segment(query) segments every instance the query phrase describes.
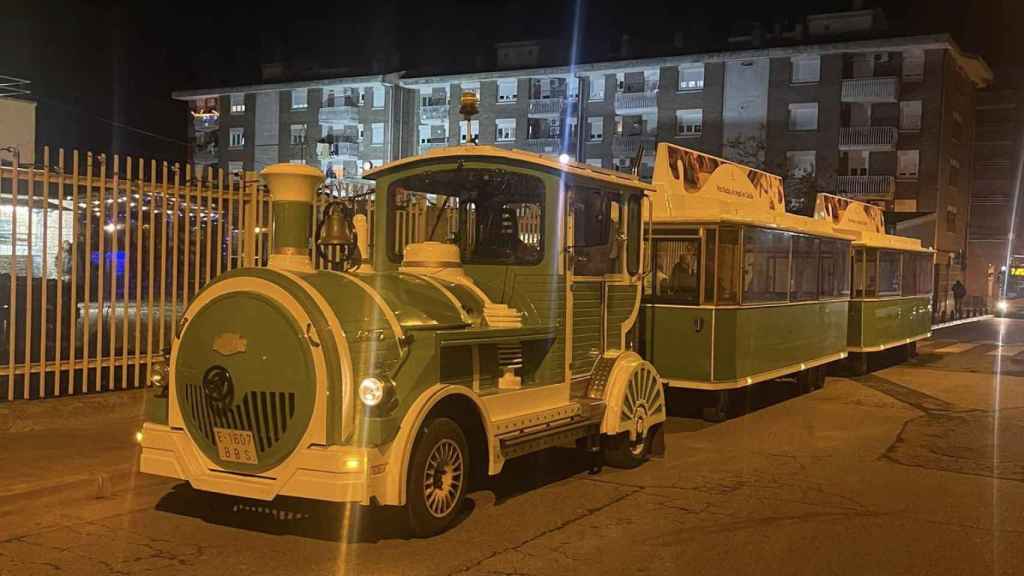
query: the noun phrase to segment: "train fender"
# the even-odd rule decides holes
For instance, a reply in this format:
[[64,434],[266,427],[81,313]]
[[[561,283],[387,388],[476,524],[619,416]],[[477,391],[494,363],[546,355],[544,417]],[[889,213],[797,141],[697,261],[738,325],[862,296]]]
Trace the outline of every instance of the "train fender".
[[381,494],[382,503],[392,505],[404,505],[406,501],[406,489],[405,482],[412,450],[416,435],[431,410],[446,398],[457,395],[470,399],[478,410],[481,423],[486,435],[486,440],[489,475],[499,473],[502,465],[495,435],[487,409],[475,392],[463,386],[435,384],[423,392],[403,417],[399,430],[388,451],[388,470],[392,472],[387,475]]
[[616,435],[628,431],[631,441],[635,440],[637,434],[660,426],[666,419],[666,404],[662,379],[654,367],[635,352],[629,351],[621,354],[615,359],[602,392],[606,407],[601,426],[601,433],[608,435]]

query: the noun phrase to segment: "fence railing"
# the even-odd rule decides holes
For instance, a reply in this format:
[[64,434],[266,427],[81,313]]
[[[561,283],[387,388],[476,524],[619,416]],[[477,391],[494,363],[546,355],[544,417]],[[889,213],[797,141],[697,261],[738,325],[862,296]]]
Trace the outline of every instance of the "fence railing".
[[851,176],[844,175],[836,177],[836,193],[843,196],[859,200],[893,200],[895,193],[895,176],[875,175]]
[[893,150],[898,142],[898,131],[896,127],[888,126],[865,126],[863,127],[841,127],[839,137],[839,149],[844,150]]
[[18,157],[0,168],[0,400],[31,399],[144,386],[152,361],[168,347],[181,313],[204,285],[223,272],[245,265],[263,265],[269,244],[270,201],[252,174],[244,178],[211,168],[205,169],[114,155],[58,151],[55,156],[45,147],[40,166],[18,166]]
[[841,87],[841,101],[846,102],[897,102],[899,97],[899,83],[897,77],[867,77],[861,78],[843,79]]

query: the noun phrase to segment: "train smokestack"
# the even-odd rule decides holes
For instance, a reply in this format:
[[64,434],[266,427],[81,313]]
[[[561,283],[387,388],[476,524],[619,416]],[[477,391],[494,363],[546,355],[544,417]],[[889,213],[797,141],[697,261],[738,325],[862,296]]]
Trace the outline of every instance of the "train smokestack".
[[313,270],[310,252],[313,211],[313,203],[317,189],[324,179],[324,174],[319,169],[305,165],[281,163],[268,166],[260,173],[269,188],[272,204],[272,246],[269,258],[269,267],[281,269],[308,272]]

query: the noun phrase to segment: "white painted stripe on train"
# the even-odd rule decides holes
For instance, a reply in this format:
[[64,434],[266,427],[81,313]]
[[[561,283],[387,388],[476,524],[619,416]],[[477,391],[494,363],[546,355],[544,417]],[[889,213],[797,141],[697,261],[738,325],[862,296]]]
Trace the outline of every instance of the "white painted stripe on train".
[[987,353],[989,355],[1014,356],[1024,351],[1024,345],[1003,345]]
[[963,353],[983,344],[981,342],[963,342],[947,346],[934,350],[933,352],[942,354]]

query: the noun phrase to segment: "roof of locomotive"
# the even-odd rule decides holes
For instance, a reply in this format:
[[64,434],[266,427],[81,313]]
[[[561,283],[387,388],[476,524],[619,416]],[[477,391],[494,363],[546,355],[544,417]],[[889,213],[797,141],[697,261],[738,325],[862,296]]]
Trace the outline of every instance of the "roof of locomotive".
[[557,157],[514,149],[509,149],[484,145],[461,145],[428,150],[421,154],[394,161],[373,169],[364,174],[364,178],[374,180],[397,169],[408,167],[419,163],[454,158],[493,159],[502,159],[536,166],[549,171],[557,171],[569,173],[580,177],[607,183],[620,187],[626,187],[642,191],[652,190],[652,185],[633,175],[605,169],[574,161],[561,162]]

